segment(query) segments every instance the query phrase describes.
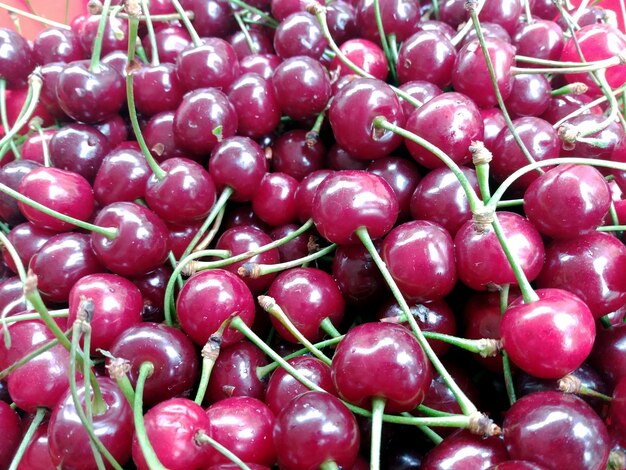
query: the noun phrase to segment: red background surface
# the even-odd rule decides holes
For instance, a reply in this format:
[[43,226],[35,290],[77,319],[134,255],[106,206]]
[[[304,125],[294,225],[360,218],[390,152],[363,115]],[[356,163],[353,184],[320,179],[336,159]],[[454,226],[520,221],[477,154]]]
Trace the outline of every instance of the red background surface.
[[[37,15],[63,23],[65,23],[65,12],[66,4],[65,0],[30,0],[30,4]],[[38,31],[44,27],[41,23],[20,16],[19,19],[22,35],[31,40],[35,38]],[[69,6],[69,12],[68,17],[70,22],[75,17],[86,12],[86,5],[89,0],[68,0]],[[15,29],[7,11],[0,7],[0,27],[6,27]],[[4,3],[22,10],[30,11],[27,0],[0,0]]]

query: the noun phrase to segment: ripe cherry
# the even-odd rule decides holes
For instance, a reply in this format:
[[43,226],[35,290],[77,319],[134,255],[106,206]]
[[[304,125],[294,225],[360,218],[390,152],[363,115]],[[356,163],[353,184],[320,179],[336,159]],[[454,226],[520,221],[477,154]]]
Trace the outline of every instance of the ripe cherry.
[[7,89],[14,89],[23,88],[26,84],[29,75],[34,69],[36,64],[34,55],[26,39],[16,32],[7,28],[0,28],[0,44],[2,47],[2,52],[0,55],[0,75],[7,83]]
[[[0,183],[5,185],[14,190],[18,190],[20,184],[24,177],[34,169],[40,166],[38,163],[26,160],[17,160],[8,163],[0,168]],[[25,221],[25,217],[20,210],[16,199],[0,191],[0,218],[5,222],[13,226]]]
[[[358,38],[354,38],[346,41],[339,47],[342,53],[353,63],[358,67],[379,80],[386,80],[388,73],[388,62],[382,49],[376,44],[366,39]],[[339,77],[353,74],[353,70],[349,68],[336,56],[331,62],[329,69],[330,73],[337,74]]]
[[501,439],[497,437],[491,437],[484,439],[465,430],[461,430],[448,437],[431,451],[427,453],[420,468],[424,470],[461,470],[467,468],[488,468],[508,459],[507,451]]
[[399,81],[405,83],[414,80],[424,80],[442,88],[449,86],[452,79],[452,72],[457,54],[457,50],[447,37],[442,33],[434,31],[418,31],[403,42],[398,54],[396,69]]
[[274,49],[276,53],[280,58],[285,59],[298,56],[304,56],[309,57],[317,61],[321,58],[325,50],[328,46],[328,42],[324,36],[320,25],[315,16],[307,12],[298,11],[291,14],[282,20],[276,29],[273,41]]
[[236,110],[238,121],[238,136],[245,136],[253,138],[259,138],[274,131],[280,122],[281,112],[279,101],[270,80],[271,73],[263,77],[254,70],[242,70],[242,75],[232,82],[228,90],[228,98]]
[[214,87],[225,91],[240,74],[239,62],[234,49],[227,41],[218,37],[204,37],[199,44],[189,46],[179,53],[176,62],[176,68],[182,87],[188,90],[195,90],[201,88],[209,88]]
[[16,411],[11,408],[8,403],[2,402],[0,400],[0,427],[3,431],[3,439],[0,445],[0,462],[3,462],[2,467],[3,469],[9,467],[4,465],[12,460],[13,455],[19,446],[21,434],[21,421],[19,416]]

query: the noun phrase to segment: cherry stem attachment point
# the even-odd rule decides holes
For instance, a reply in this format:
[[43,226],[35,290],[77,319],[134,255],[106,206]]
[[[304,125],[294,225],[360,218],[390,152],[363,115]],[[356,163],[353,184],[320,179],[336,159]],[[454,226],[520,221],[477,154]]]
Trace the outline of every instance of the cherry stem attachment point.
[[238,456],[214,439],[202,431],[198,431],[195,436],[195,440],[198,445],[204,444],[209,445],[237,466],[240,470],[251,470],[249,466],[244,463]]
[[222,342],[223,332],[229,323],[230,322],[230,318],[223,322],[219,329],[213,334],[209,338],[207,342],[202,349],[201,353],[202,359],[202,369],[200,381],[194,401],[199,405],[201,405],[204,399],[209,382],[212,370],[219,355]]

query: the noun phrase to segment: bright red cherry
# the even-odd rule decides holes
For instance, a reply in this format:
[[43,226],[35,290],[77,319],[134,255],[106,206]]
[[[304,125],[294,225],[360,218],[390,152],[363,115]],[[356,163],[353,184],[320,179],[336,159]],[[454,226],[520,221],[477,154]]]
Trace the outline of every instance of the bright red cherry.
[[420,468],[424,470],[460,470],[472,468],[489,468],[493,465],[506,461],[508,457],[505,445],[499,437],[490,437],[485,439],[466,430],[460,430],[447,438],[428,453],[425,457]]
[[[340,47],[341,52],[356,65],[374,77],[381,80],[386,80],[388,73],[388,63],[383,51],[378,45],[366,39],[358,38],[346,40]],[[337,56],[331,62],[329,69],[330,72],[339,76],[350,75],[354,73],[351,69],[346,66]]]

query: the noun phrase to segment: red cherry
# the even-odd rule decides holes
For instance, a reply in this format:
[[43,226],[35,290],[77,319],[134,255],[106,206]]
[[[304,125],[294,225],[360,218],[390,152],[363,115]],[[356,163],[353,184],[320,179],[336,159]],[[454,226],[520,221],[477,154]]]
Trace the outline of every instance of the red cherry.
[[11,462],[13,455],[19,446],[21,435],[21,425],[20,418],[16,411],[11,408],[8,403],[0,401],[0,427],[3,431],[3,438],[0,444],[0,466],[3,470],[8,468],[7,463]]

